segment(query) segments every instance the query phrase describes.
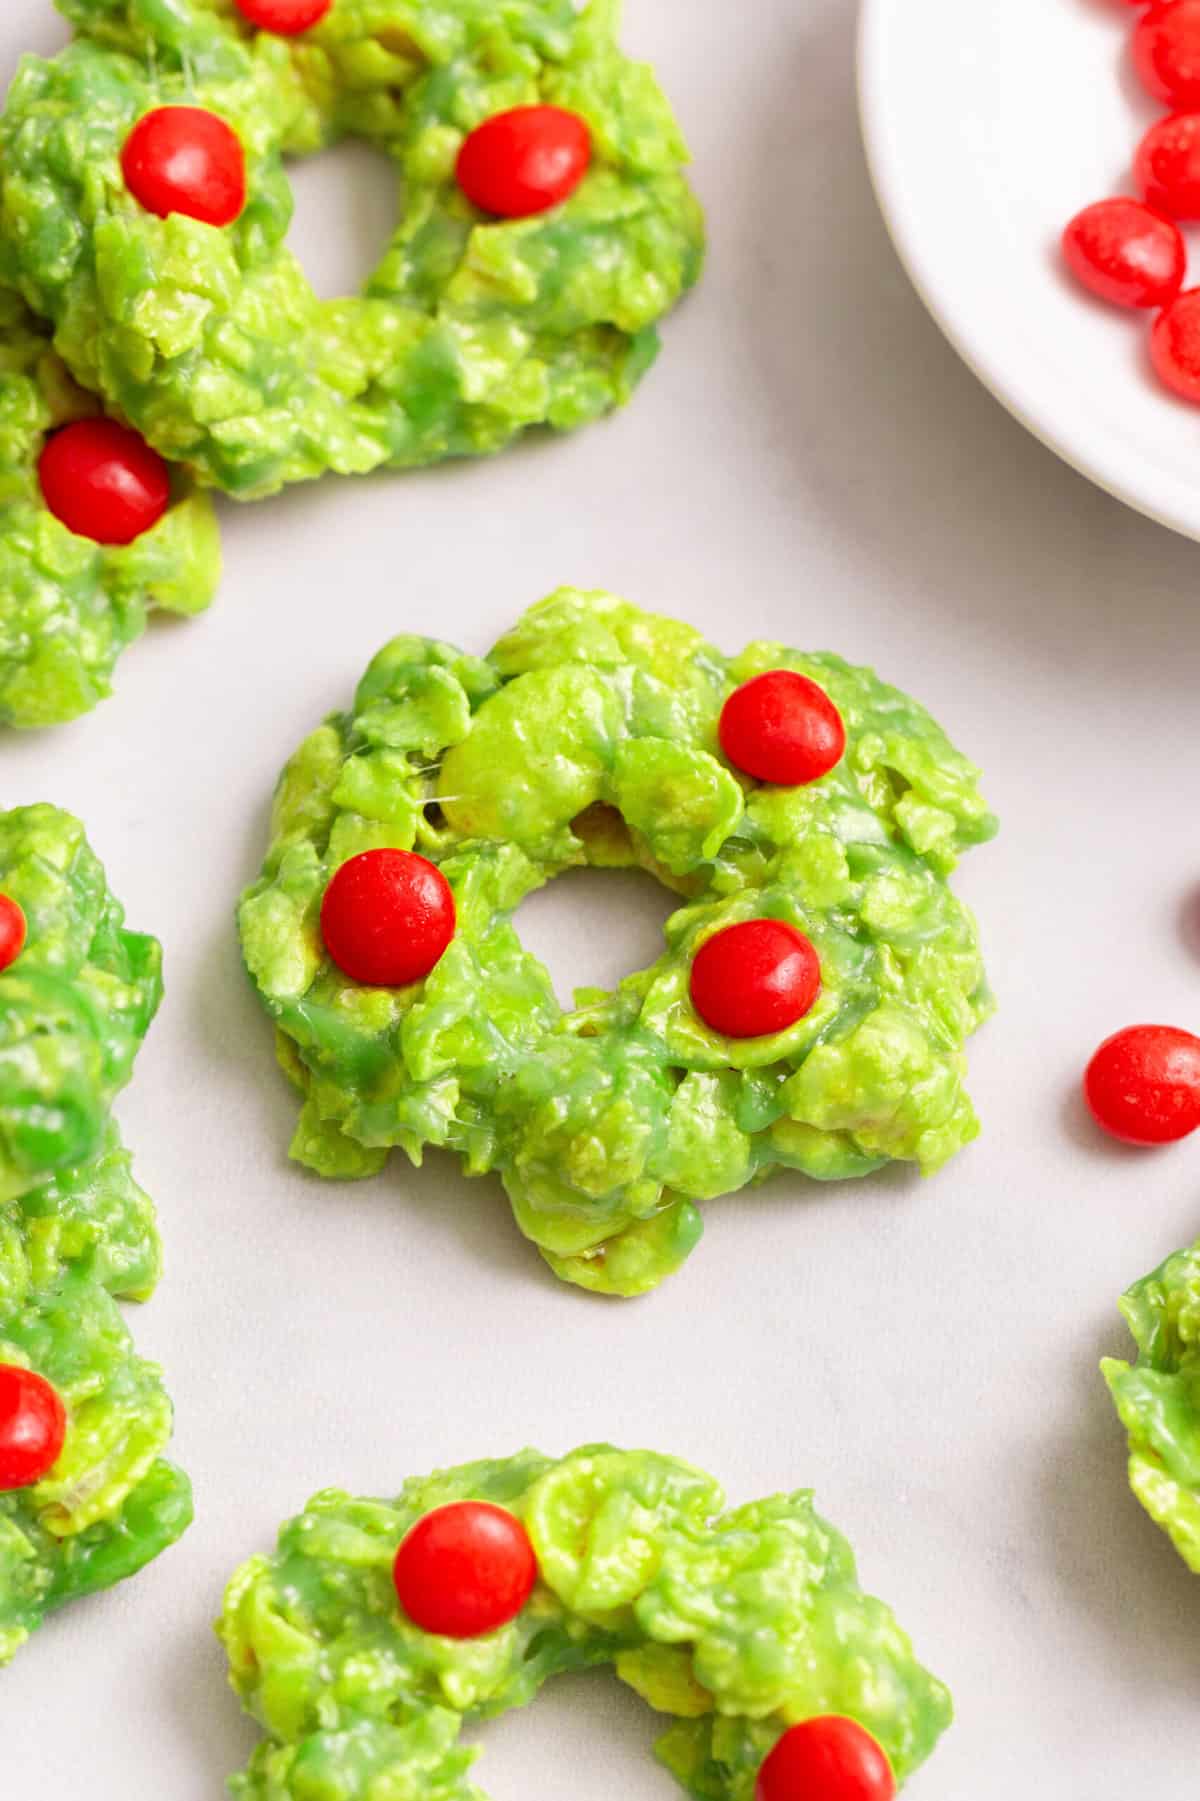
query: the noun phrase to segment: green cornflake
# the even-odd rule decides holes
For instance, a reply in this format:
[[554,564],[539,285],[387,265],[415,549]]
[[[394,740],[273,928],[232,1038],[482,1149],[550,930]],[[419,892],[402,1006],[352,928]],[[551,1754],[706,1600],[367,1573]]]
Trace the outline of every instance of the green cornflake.
[[1169,1258],[1160,1268],[1134,1285],[1121,1300],[1121,1309],[1139,1349],[1134,1365],[1106,1358],[1101,1367],[1129,1440],[1130,1486],[1148,1513],[1166,1531],[1191,1570],[1200,1572],[1200,1245],[1199,1241]]
[[[910,1642],[884,1604],[860,1590],[850,1545],[816,1513],[808,1490],[723,1511],[724,1497],[712,1478],[670,1456],[598,1445],[554,1461],[532,1450],[408,1481],[395,1500],[358,1499],[327,1489],[282,1529],[274,1555],[254,1557],[232,1578],[218,1630],[228,1656],[232,1686],[267,1735],[231,1789],[245,1801],[486,1801],[469,1776],[477,1753],[458,1744],[461,1727],[529,1703],[552,1676],[607,1664],[653,1708],[676,1719],[656,1746],[660,1759],[696,1801],[752,1801],[758,1766],[787,1726],[821,1713],[853,1717],[883,1745],[900,1783],[929,1755],[953,1716],[947,1690],[916,1661]],[[540,1579],[523,1612],[508,1625],[479,1639],[455,1640],[422,1632],[400,1613],[391,1574],[396,1548],[417,1519],[433,1509],[462,1499],[492,1502],[522,1519],[537,1555]]]
[[0,891],[23,907],[29,928],[25,949],[0,978],[0,1360],[34,1369],[56,1388],[67,1409],[68,1431],[62,1455],[41,1482],[0,1494],[0,1663],[6,1662],[53,1608],[130,1576],[178,1538],[192,1518],[188,1478],[163,1459],[173,1418],[158,1368],[136,1356],[115,1299],[145,1300],[159,1279],[161,1255],[152,1202],[136,1183],[108,1108],[123,1082],[161,994],[159,945],[130,931],[76,819],[40,804],[0,814]]
[[[325,1176],[369,1175],[399,1146],[418,1164],[426,1144],[458,1151],[469,1173],[500,1172],[519,1225],[563,1278],[606,1293],[633,1294],[652,1288],[683,1261],[701,1234],[696,1204],[790,1167],[822,1180],[861,1175],[894,1158],[934,1171],[978,1132],[964,1084],[963,1041],[992,1010],[972,918],[945,881],[960,852],[994,832],[971,767],[917,703],[836,658],[760,642],[728,660],[690,628],[606,595],[564,590],[531,609],[484,661],[425,638],[397,637],[371,663],[350,711],[332,716],[296,751],[279,783],[267,862],[239,908],[245,963],[278,1029],[283,1066],[305,1099],[292,1155]],[[565,868],[643,866],[683,898],[665,926],[665,954],[610,993],[585,991],[564,1014],[543,965],[522,947],[512,918],[522,899]],[[450,946],[426,981],[401,990],[358,987],[323,954],[320,901],[339,864],[379,845],[418,850],[441,868],[454,893],[459,926]],[[687,985],[692,954],[714,930],[760,914],[787,920],[809,936],[819,952],[824,987],[814,1010],[784,1033],[739,1042],[716,1035],[693,1011]],[[776,666],[802,671],[829,692],[848,728],[848,751],[836,770],[807,787],[770,788],[734,774],[717,750],[717,718],[733,686]]]
[[[618,50],[616,5],[598,0],[581,10],[564,0],[342,0],[301,40],[253,32],[226,0],[59,0],[81,36],[57,57],[22,62],[0,128],[0,270],[54,326],[56,346],[79,381],[124,413],[165,456],[194,466],[203,479],[243,498],[269,493],[294,480],[494,452],[531,425],[571,430],[624,403],[657,354],[657,322],[698,277],[703,257],[703,217],[682,173],[687,148],[653,74]],[[361,297],[319,301],[285,242],[293,204],[283,162],[353,135],[377,146],[397,166],[401,219]],[[233,126],[246,148],[250,202],[230,228],[147,213],[126,190],[118,160],[125,136],[145,111],[172,102],[210,107]],[[495,112],[544,101],[580,113],[592,132],[593,166],[567,202],[537,217],[503,222],[476,211],[455,183],[456,154],[468,132]]]
[[99,411],[99,402],[76,386],[50,345],[48,329],[39,328],[16,293],[0,290],[0,725],[39,727],[67,721],[87,711],[110,693],[110,680],[119,654],[142,633],[150,608],[191,615],[210,604],[220,573],[219,539],[211,503],[181,470],[174,473],[174,501],[160,522],[127,546],[105,546],[73,533],[47,510],[36,474],[39,454],[51,430]]

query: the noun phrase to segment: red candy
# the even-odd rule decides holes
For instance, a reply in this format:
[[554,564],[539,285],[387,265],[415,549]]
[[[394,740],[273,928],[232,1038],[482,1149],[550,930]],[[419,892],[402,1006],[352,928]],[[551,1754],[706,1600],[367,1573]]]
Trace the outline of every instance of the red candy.
[[793,1025],[810,1011],[821,989],[820,961],[811,942],[791,925],[772,919],[757,919],[726,927],[705,940],[693,960],[690,984],[691,999],[698,1014],[713,1030],[732,1038],[749,1038],[779,1032]]
[[41,1376],[20,1366],[0,1364],[0,1492],[27,1487],[41,1480],[58,1460],[66,1435],[66,1413],[57,1391]]
[[1200,113],[1182,113],[1160,120],[1147,131],[1137,151],[1134,165],[1135,177],[1148,206],[1175,219],[1200,219]]
[[847,737],[840,713],[822,688],[800,673],[782,669],[763,673],[738,687],[726,701],[719,720],[719,738],[723,751],[734,767],[765,782],[783,785],[807,784],[825,775],[843,758]]
[[410,1620],[424,1631],[458,1639],[470,1639],[491,1633],[515,1618],[527,1603],[538,1576],[536,1555],[525,1528],[512,1514],[487,1502],[451,1503],[424,1516],[409,1531],[396,1553],[393,1574],[399,1604]]
[[1200,403],[1200,289],[1190,289],[1181,294],[1164,309],[1155,321],[1151,332],[1150,347],[1151,362],[1160,380],[1175,393],[1190,401]]
[[147,210],[161,217],[179,213],[214,226],[228,226],[240,216],[246,201],[245,157],[240,139],[223,119],[208,110],[187,106],[166,106],[146,114],[134,127],[125,142],[121,159],[124,178],[131,195]]
[[327,886],[321,910],[321,931],[330,958],[352,979],[365,985],[400,987],[422,979],[434,968],[454,935],[457,914],[451,889],[439,870],[425,858],[413,852],[384,848],[364,852],[343,863]]
[[830,1715],[812,1718],[787,1730],[760,1767],[755,1789],[755,1801],[892,1801],[897,1789],[888,1758],[873,1736],[851,1719]]
[[1143,83],[1156,98],[1179,110],[1200,107],[1200,0],[1167,0],[1149,7],[1134,29],[1132,47],[1134,64]]
[[20,906],[7,895],[0,894],[0,972],[11,966],[24,948],[27,932],[26,918]]
[[39,459],[39,480],[48,510],[75,534],[108,545],[127,545],[159,522],[170,502],[170,478],[166,462],[132,429],[106,418],[89,418],[67,426],[49,437]]
[[469,134],[461,148],[455,169],[461,191],[481,210],[504,218],[520,218],[543,212],[563,202],[575,191],[588,169],[591,156],[590,132],[584,121],[574,113],[553,105],[519,107],[490,117]]
[[1178,227],[1139,202],[1128,198],[1115,198],[1096,203],[1082,210],[1065,228],[1062,238],[1063,255],[1074,276],[1090,291],[1109,302],[1126,307],[1160,307],[1173,299],[1181,287],[1186,267],[1186,250]]
[[1135,1025],[1118,1032],[1102,1043],[1089,1064],[1084,1079],[1084,1096],[1095,1121],[1109,1134],[1130,1144],[1148,1146],[1177,1141],[1200,1127],[1200,1038],[1178,1028],[1156,1025]]
[[308,30],[329,12],[333,0],[234,0],[237,9],[248,22],[262,29],[286,36],[298,35]]

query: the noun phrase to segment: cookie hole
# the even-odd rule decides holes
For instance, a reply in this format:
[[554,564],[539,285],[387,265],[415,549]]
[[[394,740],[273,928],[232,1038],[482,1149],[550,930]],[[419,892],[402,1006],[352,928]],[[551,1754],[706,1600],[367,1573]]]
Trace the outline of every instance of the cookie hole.
[[474,1775],[492,1801],[525,1801],[531,1791],[530,1771],[538,1771],[537,1790],[547,1795],[570,1796],[572,1801],[612,1801],[613,1794],[672,1796],[672,1781],[654,1765],[652,1746],[666,1722],[605,1669],[552,1679],[530,1706],[464,1732],[464,1742],[479,1746],[481,1756]]
[[665,948],[663,929],[666,920],[681,902],[643,870],[582,868],[568,871],[523,901],[515,922],[524,946],[540,958],[549,970],[556,995],[565,1009],[574,1005],[574,991],[580,987],[615,988],[622,977],[655,961]]
[[382,257],[400,216],[400,176],[394,164],[379,151],[362,142],[352,139],[288,167],[296,206],[287,243],[300,262],[316,294],[323,300],[358,294]]

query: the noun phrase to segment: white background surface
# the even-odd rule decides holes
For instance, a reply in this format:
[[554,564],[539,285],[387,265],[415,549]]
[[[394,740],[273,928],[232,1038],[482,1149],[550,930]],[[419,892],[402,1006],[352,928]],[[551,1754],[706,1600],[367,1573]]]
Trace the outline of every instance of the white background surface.
[[[595,1436],[679,1451],[723,1477],[734,1500],[806,1483],[857,1545],[864,1583],[886,1597],[956,1696],[960,1722],[909,1791],[916,1801],[1108,1801],[1195,1796],[1200,1590],[1125,1490],[1121,1436],[1094,1366],[1125,1343],[1117,1293],[1200,1227],[1200,1144],[1146,1157],[1098,1143],[1074,1098],[1079,1069],[1102,1034],[1138,1016],[1200,1022],[1200,553],[1090,488],[1009,420],[947,348],[898,269],[869,191],[853,113],[852,20],[845,0],[629,0],[628,43],[655,59],[690,132],[714,241],[708,280],[668,328],[660,364],[624,417],[573,439],[525,447],[487,465],[303,489],[252,509],[223,508],[228,577],[207,619],[157,627],[120,667],[117,697],[75,727],[2,745],[4,804],[49,798],[81,813],[133,922],[165,940],[169,994],[119,1111],[142,1179],[158,1199],[170,1259],[159,1297],[132,1319],[140,1346],[164,1361],[178,1408],[177,1454],[195,1476],[199,1519],[187,1539],[140,1578],[46,1626],[0,1683],[0,1793],[68,1801],[213,1801],[250,1746],[208,1630],[225,1577],[321,1484],[385,1492],[406,1474],[533,1441],[555,1452]],[[230,910],[262,854],[269,791],[283,758],[395,630],[437,631],[480,651],[534,598],[563,580],[607,586],[697,622],[728,649],[761,634],[842,651],[919,694],[985,768],[1004,836],[969,858],[959,882],[979,913],[1002,1012],[974,1044],[972,1078],[986,1136],[931,1183],[896,1173],[824,1190],[790,1178],[707,1208],[707,1237],[685,1272],[644,1302],[607,1304],[556,1284],[516,1233],[497,1184],[464,1182],[448,1159],[344,1189],[311,1180],[284,1160],[295,1107],[272,1066],[269,1032],[241,972]],[[668,1801],[671,1780],[650,1763],[651,1716],[603,1677],[551,1689],[528,1714],[489,1728],[479,1778],[495,1801]],[[636,878],[567,877],[520,916],[562,983],[610,979],[650,954],[667,902]],[[0,65],[60,37],[42,0],[8,0],[0,27]],[[331,222],[319,255],[334,257],[341,168],[304,174]]]

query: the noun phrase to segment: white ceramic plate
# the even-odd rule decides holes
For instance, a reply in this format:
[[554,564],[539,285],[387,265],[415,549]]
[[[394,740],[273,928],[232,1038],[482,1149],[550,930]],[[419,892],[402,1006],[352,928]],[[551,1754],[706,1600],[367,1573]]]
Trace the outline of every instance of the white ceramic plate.
[[[1132,189],[1130,166],[1137,140],[1161,108],[1140,88],[1128,62],[1128,37],[1137,13],[1117,0],[967,0],[862,0],[858,81],[864,134],[878,196],[899,254],[926,304],[954,346],[989,388],[1031,431],[1087,476],[1134,507],[1185,534],[1200,538],[1200,410],[1174,399],[1153,381],[1147,358],[1149,316],[1107,307],[1081,293],[1059,268],[1056,243],[1063,224],[1086,203]],[[1192,239],[1189,284],[1200,282],[1200,239]]]

